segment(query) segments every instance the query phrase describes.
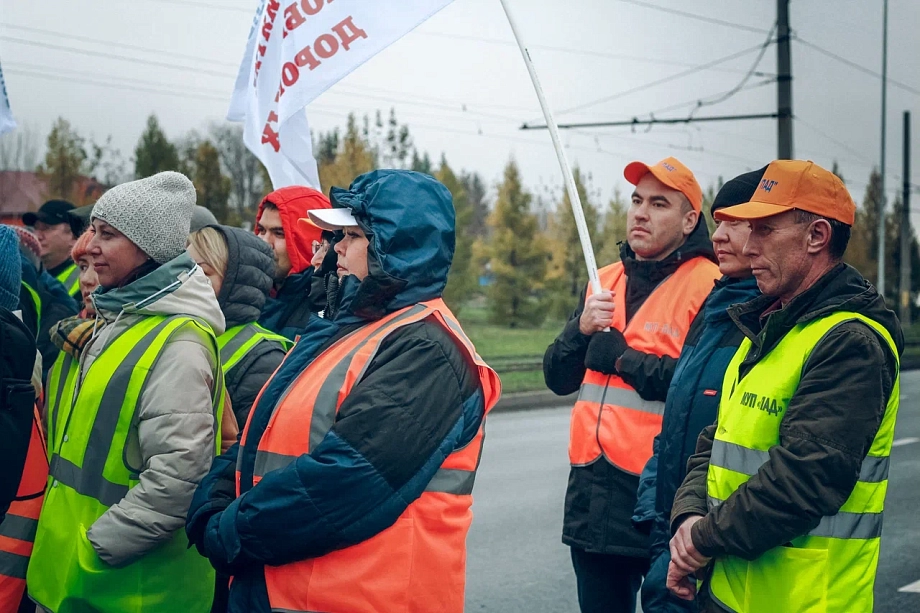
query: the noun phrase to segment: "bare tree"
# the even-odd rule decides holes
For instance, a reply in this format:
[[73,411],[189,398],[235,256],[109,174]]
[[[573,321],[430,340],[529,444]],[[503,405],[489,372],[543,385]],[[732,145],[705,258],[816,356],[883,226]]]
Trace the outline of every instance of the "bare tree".
[[0,136],[0,171],[10,170],[19,171],[34,171],[37,166],[39,157],[40,139],[38,135],[31,126],[25,125],[17,129]]
[[243,128],[240,124],[222,123],[212,123],[209,129],[211,139],[218,150],[224,173],[230,178],[232,185],[229,204],[241,214],[255,210],[268,186],[263,185],[260,161],[248,150],[243,141]]

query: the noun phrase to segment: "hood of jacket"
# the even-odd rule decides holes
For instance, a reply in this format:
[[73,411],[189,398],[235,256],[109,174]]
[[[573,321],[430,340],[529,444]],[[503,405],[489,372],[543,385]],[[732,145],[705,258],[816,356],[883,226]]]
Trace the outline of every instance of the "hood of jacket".
[[321,238],[321,230],[312,224],[302,223],[298,220],[307,217],[307,211],[319,209],[331,208],[329,199],[320,192],[308,187],[292,186],[276,190],[266,195],[259,206],[256,217],[257,224],[261,218],[266,202],[273,204],[278,209],[285,235],[285,241],[289,258],[292,266],[290,275],[301,273],[309,267],[312,257],[312,242]]
[[109,323],[125,315],[187,315],[201,319],[210,325],[216,336],[225,332],[225,319],[209,281],[202,270],[186,252],[149,273],[122,287],[104,291],[100,286],[91,296],[97,315]]
[[273,283],[274,259],[272,250],[265,242],[251,233],[241,229],[227,226],[211,225],[224,236],[228,250],[228,259],[222,285],[217,299],[226,320],[226,328],[258,321],[260,317]]
[[731,307],[728,313],[745,334],[760,346],[760,353],[765,354],[775,346],[784,335],[796,325],[809,322],[836,312],[845,311],[859,313],[882,325],[892,337],[900,355],[904,349],[904,338],[900,323],[895,313],[887,308],[884,299],[873,286],[854,267],[842,262],[831,269],[810,288],[792,300],[782,308],[771,312],[765,317],[760,316],[778,300],[774,297],[765,296]]
[[339,306],[335,320],[352,315],[362,319],[376,319],[388,313],[416,303],[439,298],[445,287],[455,248],[455,213],[451,194],[445,186],[429,175],[411,171],[393,170],[377,170],[357,177],[349,189],[332,188],[330,196],[335,206],[350,209],[361,228],[368,234],[368,276],[358,284],[356,277],[345,276],[339,291]]

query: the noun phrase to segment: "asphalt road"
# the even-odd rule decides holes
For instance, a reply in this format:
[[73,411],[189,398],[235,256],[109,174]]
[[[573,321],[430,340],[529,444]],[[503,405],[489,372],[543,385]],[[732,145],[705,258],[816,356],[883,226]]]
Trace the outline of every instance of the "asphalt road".
[[[568,549],[560,541],[563,501],[567,477],[568,407],[492,415],[487,425],[485,448],[474,491],[474,519],[468,541],[467,611],[506,613],[579,613]],[[876,613],[906,613],[920,610],[920,370],[902,376],[902,398],[891,465],[881,554],[876,585]],[[911,591],[898,591],[915,583]]]

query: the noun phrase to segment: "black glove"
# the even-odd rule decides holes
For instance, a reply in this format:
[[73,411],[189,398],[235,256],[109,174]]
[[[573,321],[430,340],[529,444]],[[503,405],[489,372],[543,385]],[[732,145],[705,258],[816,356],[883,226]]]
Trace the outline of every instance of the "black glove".
[[612,329],[608,331],[601,331],[593,334],[589,343],[585,359],[585,367],[609,375],[617,374],[616,362],[629,347],[624,335],[618,330]]

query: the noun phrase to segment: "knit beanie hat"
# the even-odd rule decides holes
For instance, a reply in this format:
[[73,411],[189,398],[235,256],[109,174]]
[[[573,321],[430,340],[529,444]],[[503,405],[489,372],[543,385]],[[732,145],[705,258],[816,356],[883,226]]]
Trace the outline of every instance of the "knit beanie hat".
[[86,231],[78,238],[73,247],[71,253],[71,259],[75,262],[81,257],[85,256],[88,252],[88,247],[93,235],[91,231]]
[[197,194],[194,186],[188,178],[177,172],[167,171],[142,179],[118,185],[105,193],[94,205],[92,217],[104,221],[122,233],[157,263],[163,264],[179,256],[185,251],[192,212],[195,206]]
[[18,309],[20,291],[22,266],[19,254],[19,239],[15,231],[7,226],[0,226],[0,307],[12,311]]
[[732,179],[725,183],[716,195],[711,206],[710,214],[714,215],[715,211],[721,208],[732,206],[749,202],[752,198],[768,166],[764,166],[763,168],[742,174]]

